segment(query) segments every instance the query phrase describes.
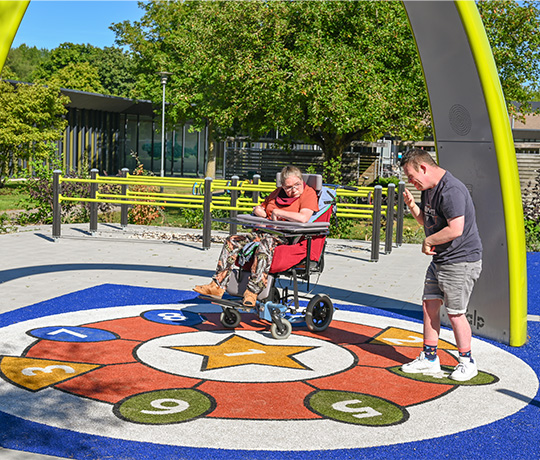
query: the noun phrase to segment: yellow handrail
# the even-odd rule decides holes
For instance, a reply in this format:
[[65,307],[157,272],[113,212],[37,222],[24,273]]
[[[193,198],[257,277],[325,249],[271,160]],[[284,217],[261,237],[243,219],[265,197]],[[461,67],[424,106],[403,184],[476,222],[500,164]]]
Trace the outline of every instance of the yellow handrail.
[[[69,197],[59,194],[59,201],[120,204],[125,205],[147,205],[152,206],[203,209],[204,195],[165,193],[149,191],[134,191],[127,189],[126,194],[96,193],[96,198]],[[162,186],[194,187],[198,185],[204,189],[205,179],[195,178],[177,178],[150,176],[137,176],[129,174],[125,177],[98,176],[94,179],[87,179],[60,177],[59,182],[121,185],[130,186],[134,185],[164,187]],[[218,180],[211,181],[211,190],[222,190],[244,192],[272,192],[275,188],[275,184],[270,182],[260,182],[256,184],[246,181],[239,182],[237,186],[232,186],[230,180]],[[337,217],[360,219],[373,219],[373,205],[365,203],[346,203],[336,202],[336,213]],[[212,195],[211,210],[244,211],[249,213],[256,204],[251,198],[240,195],[237,199],[237,206],[231,206],[231,197],[227,195]],[[365,198],[375,191],[373,187],[358,187],[357,191],[340,188],[336,189],[336,197]],[[386,206],[381,206],[381,213],[384,217],[387,212]],[[257,203],[264,201],[260,196]],[[387,187],[382,193],[388,193]]]

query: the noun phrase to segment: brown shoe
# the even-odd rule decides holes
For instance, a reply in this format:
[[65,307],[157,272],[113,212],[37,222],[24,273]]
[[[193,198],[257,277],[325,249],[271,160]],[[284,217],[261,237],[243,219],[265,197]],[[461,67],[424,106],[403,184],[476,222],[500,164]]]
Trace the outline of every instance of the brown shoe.
[[257,295],[248,289],[246,289],[243,299],[243,305],[246,307],[256,307]]
[[194,291],[200,294],[213,296],[216,297],[220,298],[224,295],[225,290],[219,286],[217,284],[214,280],[210,283],[205,285],[198,285],[193,288]]

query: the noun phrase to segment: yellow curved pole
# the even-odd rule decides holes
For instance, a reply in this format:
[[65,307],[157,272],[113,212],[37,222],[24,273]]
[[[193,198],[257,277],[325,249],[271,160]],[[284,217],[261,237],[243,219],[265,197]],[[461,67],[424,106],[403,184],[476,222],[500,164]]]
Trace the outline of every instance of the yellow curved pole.
[[20,1],[0,1],[0,71],[3,67],[14,38],[24,15],[29,4],[30,0],[22,0]]
[[498,160],[506,227],[509,271],[510,315],[510,346],[521,346],[525,344],[527,339],[527,288],[526,251],[524,231],[524,222],[519,177],[515,154],[515,150],[504,97],[490,46],[478,11],[473,1],[456,1],[456,5],[469,39],[483,89],[492,129],[495,149]]

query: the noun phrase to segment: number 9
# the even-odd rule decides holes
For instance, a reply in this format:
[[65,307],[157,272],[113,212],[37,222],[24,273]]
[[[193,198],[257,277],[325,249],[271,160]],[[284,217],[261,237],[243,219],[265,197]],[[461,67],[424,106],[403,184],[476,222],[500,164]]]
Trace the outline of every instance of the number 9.
[[[160,415],[178,413],[182,412],[189,408],[190,404],[183,400],[167,398],[153,400],[150,404],[151,406],[159,410],[154,411],[150,410],[141,410],[142,413],[147,414],[153,414]],[[171,403],[175,405],[164,405],[168,403]]]

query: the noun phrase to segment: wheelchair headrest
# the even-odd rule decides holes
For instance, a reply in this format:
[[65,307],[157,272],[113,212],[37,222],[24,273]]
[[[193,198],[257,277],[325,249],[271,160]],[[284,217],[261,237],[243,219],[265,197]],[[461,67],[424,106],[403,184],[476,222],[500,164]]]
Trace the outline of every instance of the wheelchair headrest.
[[[321,191],[323,183],[322,176],[319,174],[303,174],[303,179],[306,184],[314,189],[318,193]],[[276,186],[279,187],[281,186],[281,174],[279,171],[276,175]]]

